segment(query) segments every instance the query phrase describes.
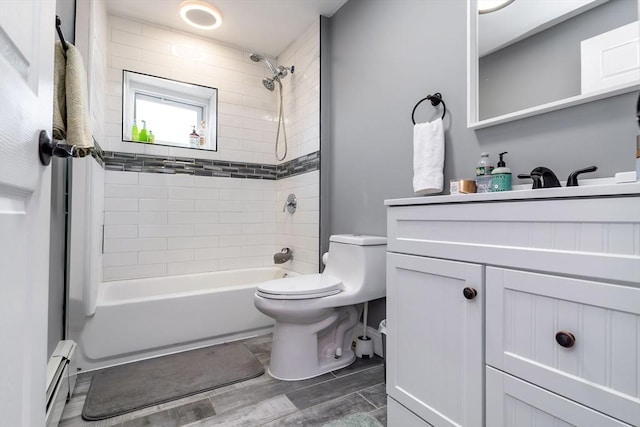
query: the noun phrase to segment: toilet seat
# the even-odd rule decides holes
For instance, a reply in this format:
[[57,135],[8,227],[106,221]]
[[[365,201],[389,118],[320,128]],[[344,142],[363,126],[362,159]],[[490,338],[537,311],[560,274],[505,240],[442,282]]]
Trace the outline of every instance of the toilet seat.
[[257,294],[265,298],[271,299],[288,300],[319,298],[334,295],[342,292],[342,281],[334,277],[320,274],[312,274],[268,281],[259,285],[257,289]]

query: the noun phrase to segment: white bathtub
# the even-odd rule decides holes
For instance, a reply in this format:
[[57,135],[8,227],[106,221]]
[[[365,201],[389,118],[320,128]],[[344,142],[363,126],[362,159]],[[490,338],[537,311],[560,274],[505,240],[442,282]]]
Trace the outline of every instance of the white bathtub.
[[288,275],[298,274],[276,267],[239,270],[109,282],[102,283],[98,292],[95,314],[87,319],[79,335],[78,344],[81,351],[79,366],[84,369],[93,369],[144,358],[248,337],[270,331],[274,320],[263,315],[254,307],[253,296],[259,283]]

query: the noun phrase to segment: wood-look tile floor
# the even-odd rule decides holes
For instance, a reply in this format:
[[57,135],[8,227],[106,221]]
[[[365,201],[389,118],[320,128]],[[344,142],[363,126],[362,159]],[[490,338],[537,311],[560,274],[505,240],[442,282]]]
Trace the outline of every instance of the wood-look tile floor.
[[[218,426],[300,426],[309,427],[320,426],[348,415],[360,412],[368,413],[386,426],[386,399],[383,360],[376,356],[371,359],[358,359],[349,367],[307,380],[295,381],[279,381],[266,374],[253,379],[100,421],[86,421],[81,418],[81,412],[94,372],[79,374],[74,392],[63,413],[59,427],[100,426],[139,427]],[[269,362],[272,336],[270,334],[248,339],[242,341],[266,368]]]

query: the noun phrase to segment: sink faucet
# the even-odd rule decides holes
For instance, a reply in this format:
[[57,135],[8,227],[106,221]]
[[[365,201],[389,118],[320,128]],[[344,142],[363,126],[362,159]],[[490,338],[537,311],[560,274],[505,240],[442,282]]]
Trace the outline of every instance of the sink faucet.
[[562,187],[556,175],[550,169],[546,167],[541,166],[533,169],[529,175],[520,174],[517,178],[523,179],[527,178],[531,178],[533,181],[532,189],[547,188]]
[[590,166],[585,168],[577,170],[571,173],[568,178],[566,186],[569,187],[574,186],[578,186],[578,175],[585,173],[594,172],[598,170],[597,166]]
[[277,264],[282,264],[292,259],[293,259],[293,253],[291,249],[289,248],[282,248],[281,252],[274,254],[274,263]]

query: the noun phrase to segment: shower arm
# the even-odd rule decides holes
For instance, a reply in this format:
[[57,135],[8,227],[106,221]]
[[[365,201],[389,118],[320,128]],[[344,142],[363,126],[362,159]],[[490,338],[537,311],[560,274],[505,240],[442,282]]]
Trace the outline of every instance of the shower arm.
[[273,74],[276,75],[278,74],[278,69],[266,58],[262,58],[263,60],[267,65]]

